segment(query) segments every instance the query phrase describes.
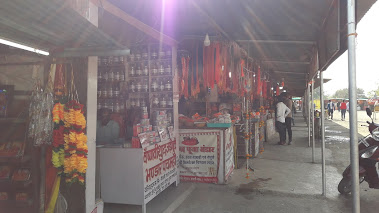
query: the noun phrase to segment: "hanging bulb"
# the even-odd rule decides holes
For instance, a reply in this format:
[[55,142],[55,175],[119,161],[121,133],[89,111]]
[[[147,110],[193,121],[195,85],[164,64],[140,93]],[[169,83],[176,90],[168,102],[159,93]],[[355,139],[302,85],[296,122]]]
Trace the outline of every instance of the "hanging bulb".
[[210,35],[206,34],[204,42],[204,46],[209,46],[210,45],[210,41],[209,36]]

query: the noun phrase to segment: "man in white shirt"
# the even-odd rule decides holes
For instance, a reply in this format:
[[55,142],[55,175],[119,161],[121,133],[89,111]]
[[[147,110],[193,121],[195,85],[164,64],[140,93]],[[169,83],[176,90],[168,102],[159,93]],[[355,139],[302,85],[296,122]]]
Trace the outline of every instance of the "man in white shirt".
[[277,143],[280,145],[284,145],[286,142],[286,128],[285,119],[287,116],[291,111],[283,102],[283,96],[279,96],[278,99],[279,102],[276,105],[276,127],[279,133],[280,139],[281,140]]

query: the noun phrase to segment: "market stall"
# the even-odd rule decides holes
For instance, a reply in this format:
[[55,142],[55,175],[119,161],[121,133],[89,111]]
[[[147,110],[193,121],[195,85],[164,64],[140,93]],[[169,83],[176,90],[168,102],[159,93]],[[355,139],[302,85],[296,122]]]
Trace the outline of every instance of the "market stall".
[[[98,61],[98,101],[97,106],[98,110],[97,137],[96,141],[98,152],[98,189],[103,201],[107,203],[114,203],[142,205],[145,213],[147,203],[175,181],[178,185],[177,168],[178,149],[174,129],[174,115],[178,113],[174,107],[174,84],[173,80],[176,66],[176,51],[174,47],[162,46],[157,43],[149,43],[145,44],[132,46],[130,56],[122,56],[100,57]],[[103,113],[109,113],[108,121],[107,118]]]
[[[239,166],[237,156],[247,160],[264,151],[264,141],[275,132],[272,112],[274,91],[273,79],[269,79],[269,74],[259,67],[259,62],[248,57],[246,52],[232,42],[222,42],[214,41],[204,47],[202,42],[190,39],[182,42],[179,46],[179,74],[180,94],[181,98],[179,103],[180,109],[179,114],[179,153],[180,177],[182,181],[187,181],[226,184],[233,170]],[[248,170],[248,163],[242,163]],[[267,120],[270,126],[266,126]]]

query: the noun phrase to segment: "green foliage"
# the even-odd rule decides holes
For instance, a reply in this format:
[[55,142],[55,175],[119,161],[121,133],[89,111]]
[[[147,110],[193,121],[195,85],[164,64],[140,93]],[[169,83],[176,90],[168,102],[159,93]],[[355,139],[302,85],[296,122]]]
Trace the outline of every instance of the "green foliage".
[[371,98],[373,98],[376,97],[374,96],[379,97],[379,84],[376,90],[373,90],[368,93],[368,97]]
[[[349,99],[349,93],[348,88],[343,88],[345,89],[340,89],[335,92],[332,97],[333,98],[338,98]],[[363,89],[359,88],[357,88],[357,98],[367,98]]]

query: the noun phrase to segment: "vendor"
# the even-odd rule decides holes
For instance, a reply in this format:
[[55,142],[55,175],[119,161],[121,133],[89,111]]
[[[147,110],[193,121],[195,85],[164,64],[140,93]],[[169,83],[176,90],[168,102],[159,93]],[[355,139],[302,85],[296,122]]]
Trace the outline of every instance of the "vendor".
[[111,119],[111,111],[108,109],[104,108],[100,110],[100,116],[98,122],[97,120],[97,125],[96,140],[97,144],[110,144],[117,143],[119,138],[119,134],[120,128],[118,123],[112,120]]

